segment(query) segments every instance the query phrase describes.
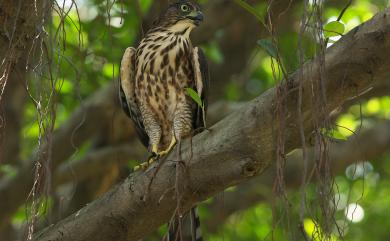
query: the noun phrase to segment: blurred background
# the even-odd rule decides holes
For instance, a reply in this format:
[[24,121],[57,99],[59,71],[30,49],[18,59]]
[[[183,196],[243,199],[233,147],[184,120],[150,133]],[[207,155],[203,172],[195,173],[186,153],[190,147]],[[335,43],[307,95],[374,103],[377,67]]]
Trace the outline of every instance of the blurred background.
[[[54,2],[45,24],[45,41],[24,56],[11,75],[1,102],[0,149],[0,241],[24,239],[32,226],[37,231],[77,211],[103,194],[130,174],[133,167],[146,158],[146,151],[138,141],[130,120],[121,111],[117,94],[117,81],[121,57],[126,47],[135,46],[168,1],[160,0],[58,0]],[[353,0],[348,6],[349,0],[308,1],[286,0],[268,1],[202,0],[206,21],[192,33],[193,45],[201,46],[208,57],[211,74],[209,125],[216,122],[231,112],[275,85],[284,78],[278,73],[280,67],[272,59],[275,48],[270,38],[277,38],[277,49],[286,73],[292,73],[300,67],[298,47],[299,33],[304,10],[321,4],[321,22],[331,30],[326,36],[328,48],[343,35],[384,9],[390,2],[386,0]],[[331,172],[334,176],[332,205],[334,212],[330,240],[381,241],[390,240],[390,178],[390,80],[378,88],[344,105],[332,124],[332,137],[347,141],[348,145],[335,145],[330,154],[337,162]],[[301,177],[298,151],[287,157],[297,161],[288,163],[285,171],[286,197],[278,197],[273,188],[275,169],[270,169],[263,175],[237,187],[233,187],[201,204],[200,209],[201,223],[205,241],[305,240],[303,232],[312,240],[325,240],[315,214],[307,213],[303,223],[299,223]],[[301,37],[304,61],[311,60],[320,49],[318,38],[311,29],[316,27],[309,20],[307,30]],[[312,212],[318,213],[317,185],[314,181],[307,186],[306,202]],[[143,240],[160,240],[167,227],[162,227]],[[347,5],[348,7],[338,22],[334,24]],[[273,34],[266,26],[272,25]],[[271,43],[268,47],[263,43]]]

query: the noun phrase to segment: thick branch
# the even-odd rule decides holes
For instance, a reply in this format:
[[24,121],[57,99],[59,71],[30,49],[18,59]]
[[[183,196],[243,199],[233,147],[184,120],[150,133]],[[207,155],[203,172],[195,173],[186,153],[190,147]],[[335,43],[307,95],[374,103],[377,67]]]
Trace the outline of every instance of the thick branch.
[[[204,225],[209,233],[216,232],[221,225],[232,214],[249,208],[263,201],[273,201],[266,199],[272,196],[272,189],[276,173],[275,168],[270,168],[264,174],[252,180],[244,185],[240,185],[235,191],[224,193],[223,200],[216,198],[212,203],[207,205],[211,212],[205,220]],[[349,139],[348,141],[340,143],[331,143],[329,149],[329,159],[332,164],[332,172],[335,174],[342,173],[348,165],[357,162],[372,160],[390,152],[390,121],[384,121],[360,134]],[[302,182],[301,170],[303,169],[303,159],[301,151],[295,151],[287,157],[286,175],[285,177],[287,188],[292,190],[296,190]],[[309,149],[308,154],[309,165],[313,167],[316,157],[313,149]]]
[[[146,172],[137,172],[128,177],[124,182],[102,197],[76,213],[36,235],[34,239],[42,241],[49,240],[137,240],[168,221],[177,206],[177,202],[173,199],[175,183],[175,169],[178,170],[181,210],[186,210],[194,204],[218,193],[230,186],[238,184],[264,172],[276,158],[275,131],[279,130],[274,118],[275,105],[278,98],[277,88],[273,88],[212,127],[210,131],[206,131],[193,138],[192,145],[183,143],[181,159],[175,154],[169,155],[168,160],[184,160],[185,166],[174,168],[176,162],[166,161],[155,177],[149,191],[148,186],[155,171],[152,167]],[[353,30],[326,51],[325,81],[327,104],[326,109],[328,113],[342,105],[346,101],[357,96],[368,89],[373,83],[384,80],[390,73],[390,60],[387,53],[390,52],[390,9],[383,13],[377,14],[373,19]],[[286,99],[288,113],[286,123],[290,123],[285,130],[286,136],[286,151],[289,152],[298,147],[300,142],[296,111],[298,95],[296,88],[298,85],[297,74],[293,74],[287,86],[289,93]],[[311,105],[311,81],[316,78],[318,71],[317,60],[303,66],[304,78],[303,110],[305,134],[313,130],[311,119],[313,109]],[[78,228],[83,225],[83,229]]]

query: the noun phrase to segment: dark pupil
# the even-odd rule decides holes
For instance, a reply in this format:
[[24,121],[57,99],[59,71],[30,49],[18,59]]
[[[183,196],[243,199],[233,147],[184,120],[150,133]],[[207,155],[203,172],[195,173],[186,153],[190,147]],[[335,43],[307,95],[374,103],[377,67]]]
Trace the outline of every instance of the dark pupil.
[[181,8],[183,11],[188,11],[188,6],[186,5],[182,5]]

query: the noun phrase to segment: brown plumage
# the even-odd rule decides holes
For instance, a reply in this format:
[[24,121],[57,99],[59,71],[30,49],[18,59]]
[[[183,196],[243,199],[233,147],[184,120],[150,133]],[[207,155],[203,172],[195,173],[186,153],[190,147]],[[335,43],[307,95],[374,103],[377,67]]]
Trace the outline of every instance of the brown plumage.
[[199,25],[203,18],[202,14],[198,5],[190,1],[180,1],[169,6],[156,22],[155,26],[147,32],[146,36],[142,39],[137,49],[128,47],[123,57],[121,67],[121,95],[124,108],[136,125],[141,141],[156,155],[166,154],[174,145],[178,141],[191,134],[193,130],[203,126],[203,116],[200,109],[187,93],[186,88],[191,88],[197,91],[204,101],[206,101],[206,89],[208,82],[207,63],[200,48],[193,48],[189,37],[192,30]]
[[[172,149],[176,142],[188,136],[196,129],[203,126],[204,120],[202,110],[187,93],[186,88],[191,88],[197,92],[207,108],[207,101],[208,75],[207,63],[201,48],[193,47],[189,37],[192,30],[203,20],[203,16],[198,5],[189,0],[182,0],[169,6],[156,22],[155,26],[151,29],[141,41],[138,48],[127,48],[121,62],[120,85],[120,95],[123,109],[133,121],[142,143],[157,157],[166,154]],[[190,212],[192,236],[191,241],[202,241],[199,223],[199,218],[194,207]],[[174,220],[168,232],[168,241],[178,240],[178,219]],[[147,167],[149,163],[145,164],[140,167]],[[152,157],[151,161],[157,159]]]

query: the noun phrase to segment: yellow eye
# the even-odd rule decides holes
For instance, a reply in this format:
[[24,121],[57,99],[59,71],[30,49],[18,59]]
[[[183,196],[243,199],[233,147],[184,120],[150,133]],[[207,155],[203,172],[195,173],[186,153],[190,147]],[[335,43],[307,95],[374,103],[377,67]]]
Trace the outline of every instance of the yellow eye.
[[182,4],[184,5],[180,5],[182,6],[180,7],[182,12],[188,12],[189,10],[189,6],[185,4]]

